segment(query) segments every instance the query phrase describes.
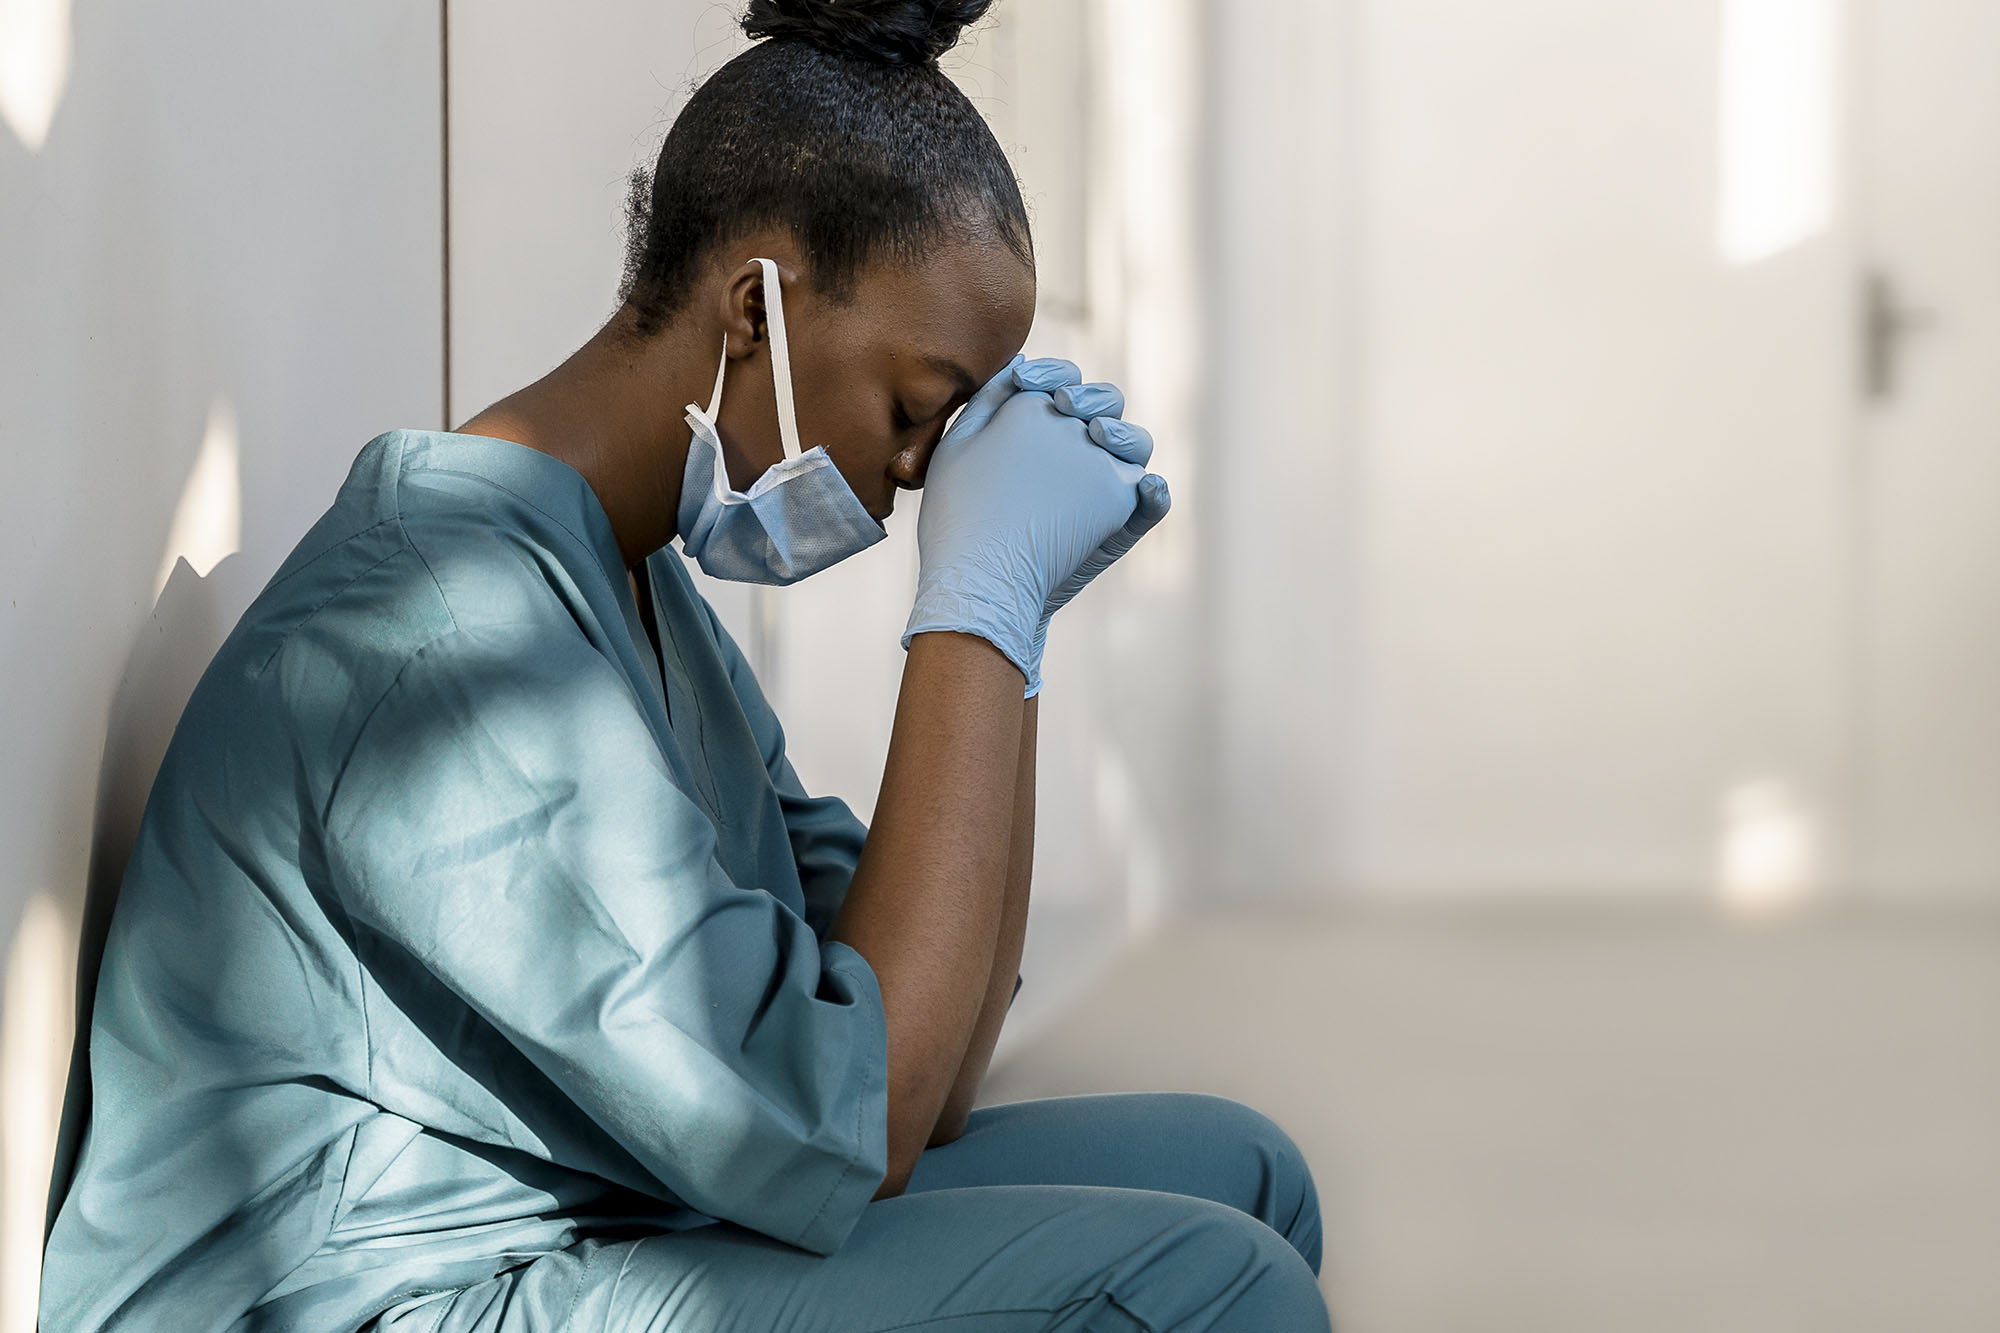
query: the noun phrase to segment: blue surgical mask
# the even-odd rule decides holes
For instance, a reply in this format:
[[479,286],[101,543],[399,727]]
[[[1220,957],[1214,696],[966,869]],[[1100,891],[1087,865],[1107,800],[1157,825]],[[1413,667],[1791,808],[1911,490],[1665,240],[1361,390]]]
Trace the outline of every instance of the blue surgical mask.
[[726,341],[711,401],[706,410],[688,403],[685,414],[692,430],[677,517],[682,546],[710,576],[742,582],[786,585],[819,571],[885,538],[886,530],[866,511],[821,445],[802,452],[797,430],[779,276],[773,260],[761,258],[780,433],[786,454],[743,493],[731,489],[716,423],[728,361]]

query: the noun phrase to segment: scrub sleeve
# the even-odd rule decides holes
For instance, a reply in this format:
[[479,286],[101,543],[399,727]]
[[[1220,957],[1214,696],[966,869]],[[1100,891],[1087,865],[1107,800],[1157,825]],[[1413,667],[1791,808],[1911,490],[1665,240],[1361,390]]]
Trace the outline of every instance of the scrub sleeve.
[[396,942],[518,1052],[622,1153],[627,1185],[822,1254],[836,1250],[887,1173],[886,1030],[878,981],[864,958],[841,941],[820,941],[803,919],[760,888],[732,883],[715,859],[715,824],[671,778],[623,676],[579,638],[551,637],[538,619],[457,627],[416,652],[366,722],[329,802],[326,821],[330,875],[357,932]]

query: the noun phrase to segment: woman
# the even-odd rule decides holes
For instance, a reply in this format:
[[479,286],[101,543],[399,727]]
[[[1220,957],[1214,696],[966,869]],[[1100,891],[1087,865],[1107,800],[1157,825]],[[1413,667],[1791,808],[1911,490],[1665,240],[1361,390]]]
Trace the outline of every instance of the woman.
[[[1231,1100],[1176,1094],[1070,1098],[970,1109],[1015,986],[1028,896],[1039,661],[1051,615],[1167,512],[1145,432],[1120,420],[1121,395],[1061,362],[1020,358],[1035,304],[1032,255],[1020,192],[992,135],[935,62],[991,0],[754,0],[743,25],[759,42],[696,91],[638,189],[623,305],[562,367],[448,432],[390,431],[364,447],[334,502],[247,611],[202,677],[158,777],[108,938],[89,1041],[95,1110],[44,1261],[44,1328],[438,1330],[893,1328],[958,1319],[978,1328],[1323,1328],[1316,1193],[1303,1161],[1277,1125]],[[719,577],[785,584],[873,544],[899,490],[924,486],[920,575],[884,781],[872,828],[800,786],[759,685],[669,543]]]

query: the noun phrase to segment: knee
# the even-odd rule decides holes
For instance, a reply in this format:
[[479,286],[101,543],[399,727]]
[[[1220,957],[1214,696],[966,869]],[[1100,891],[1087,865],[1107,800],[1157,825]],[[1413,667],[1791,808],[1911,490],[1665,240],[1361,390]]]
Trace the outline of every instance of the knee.
[[1252,1214],[1288,1241],[1316,1275],[1321,1271],[1323,1243],[1322,1221],[1316,1183],[1302,1151],[1286,1131],[1266,1114],[1233,1099],[1207,1094],[1181,1094],[1192,1101],[1191,1109],[1202,1125],[1202,1136],[1220,1151],[1240,1150],[1248,1154],[1247,1168],[1257,1180]]
[[1259,1333],[1298,1333],[1330,1329],[1330,1316],[1315,1275],[1295,1246],[1268,1225],[1238,1210],[1206,1200],[1183,1200],[1180,1222],[1169,1234],[1156,1271],[1174,1274],[1168,1286],[1126,1301],[1130,1309],[1148,1316],[1155,1327],[1203,1326],[1219,1330],[1255,1330]]

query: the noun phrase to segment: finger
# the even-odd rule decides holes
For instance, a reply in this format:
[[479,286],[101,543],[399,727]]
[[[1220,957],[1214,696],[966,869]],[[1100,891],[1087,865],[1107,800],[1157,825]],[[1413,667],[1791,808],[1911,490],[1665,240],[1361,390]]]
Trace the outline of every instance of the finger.
[[[1091,440],[1122,461],[1143,466],[1149,462],[1153,452],[1154,442],[1150,433],[1145,428],[1112,416],[1100,416],[1090,420],[1086,430]],[[1061,406],[1060,398],[1056,397],[1056,405]]]
[[1171,500],[1165,479],[1156,474],[1147,473],[1138,484],[1134,511],[1123,527],[1104,542],[1095,555],[1102,560],[1100,570],[1121,557],[1142,537],[1162,520],[1170,508]]
[[1100,570],[1124,555],[1133,545],[1162,520],[1170,508],[1171,500],[1165,479],[1149,472],[1138,484],[1134,511],[1124,526],[1104,542],[1094,557],[1102,560]]
[[1050,597],[1045,604],[1045,615],[1051,615],[1063,606],[1100,573],[1118,560],[1165,516],[1172,503],[1165,478],[1149,473],[1138,481],[1134,512],[1120,530],[1107,539]]
[[1092,382],[1060,387],[1052,395],[1057,407],[1066,414],[1088,420],[1103,416],[1115,418],[1121,416],[1125,403],[1124,395],[1115,385],[1104,382]]
[[1081,370],[1072,362],[1063,358],[1048,357],[1025,360],[1012,368],[1017,387],[1052,392],[1061,387],[1082,383]]
[[1073,363],[1061,358],[1043,358],[1029,359],[1018,352],[993,379],[981,387],[953,419],[946,433],[946,438],[959,438],[983,429],[1002,405],[1016,393],[1026,391],[1047,391],[1081,381],[1080,371]]

